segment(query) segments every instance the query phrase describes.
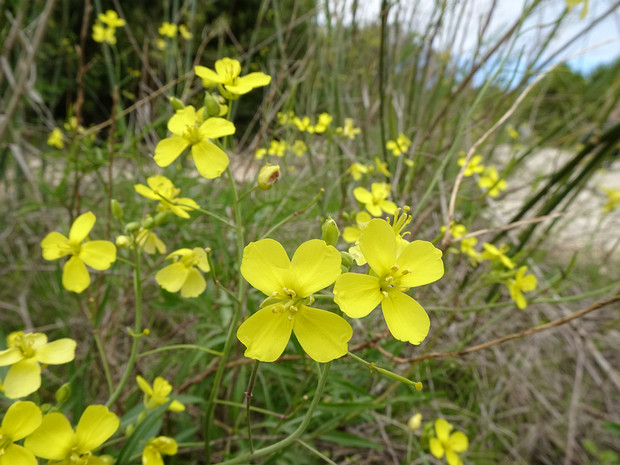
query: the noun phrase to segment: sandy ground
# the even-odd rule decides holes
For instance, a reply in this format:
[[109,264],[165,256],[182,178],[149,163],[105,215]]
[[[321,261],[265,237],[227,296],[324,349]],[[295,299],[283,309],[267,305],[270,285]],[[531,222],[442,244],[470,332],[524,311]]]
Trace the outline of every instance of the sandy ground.
[[[592,255],[594,259],[620,260],[620,206],[614,211],[604,214],[603,207],[607,201],[607,196],[600,186],[620,190],[620,158],[610,166],[597,172],[589,181],[586,188],[567,206],[565,212],[549,235],[547,240],[554,249],[554,254],[570,258],[576,250]],[[510,175],[506,192],[496,203],[498,220],[505,223],[516,213],[526,200],[546,182],[546,176],[556,171],[575,155],[574,153],[551,148],[546,148],[539,151],[537,155],[528,157],[524,165]],[[509,146],[507,146],[498,148],[499,159],[508,164],[511,155]],[[543,231],[546,227],[539,227],[539,231]]]

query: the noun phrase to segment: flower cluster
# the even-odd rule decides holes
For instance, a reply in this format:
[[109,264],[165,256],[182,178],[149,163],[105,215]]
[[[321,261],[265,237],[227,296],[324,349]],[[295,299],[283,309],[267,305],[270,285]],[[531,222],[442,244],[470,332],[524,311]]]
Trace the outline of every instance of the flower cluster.
[[397,157],[408,151],[410,147],[412,142],[408,137],[401,133],[400,133],[396,139],[397,140],[390,140],[386,142],[386,148],[391,151],[393,155]]
[[111,45],[116,45],[116,29],[125,26],[126,24],[125,20],[118,17],[118,14],[112,10],[108,10],[104,13],[98,13],[97,20],[93,26],[92,31],[93,29],[92,37],[94,41],[101,43],[107,43]]
[[481,163],[483,159],[481,155],[473,155],[468,162],[464,152],[461,152],[458,161],[458,165],[463,167],[463,177],[469,177],[479,173],[478,183],[479,187],[485,190],[488,195],[492,197],[497,197],[500,193],[506,189],[507,185],[506,181],[500,177],[496,167],[492,165],[486,166]]

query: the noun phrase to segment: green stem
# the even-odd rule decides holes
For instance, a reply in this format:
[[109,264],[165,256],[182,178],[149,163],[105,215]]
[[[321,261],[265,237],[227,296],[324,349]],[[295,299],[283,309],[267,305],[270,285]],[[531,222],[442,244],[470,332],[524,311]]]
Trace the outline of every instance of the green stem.
[[232,173],[229,165],[226,169],[233,197],[233,206],[235,218],[235,225],[237,244],[238,276],[238,293],[224,346],[219,364],[214,379],[212,387],[207,400],[203,430],[204,434],[205,464],[211,464],[211,449],[210,445],[211,431],[217,394],[219,391],[223,375],[232,345],[237,329],[241,306],[244,300],[244,292],[243,277],[240,270],[240,266],[243,254],[244,244],[243,224],[239,202],[239,196]]
[[177,345],[172,345],[155,349],[141,353],[136,358],[142,358],[151,355],[160,353],[165,351],[183,349],[191,349],[200,351],[208,353],[212,355],[219,356],[223,354],[218,351],[192,344],[175,344]]
[[352,353],[348,351],[347,355],[368,368],[371,372],[376,371],[386,376],[403,383],[415,387],[419,392],[422,388],[422,383],[418,381],[416,382],[385,369],[379,367],[374,363],[368,362]]
[[246,415],[248,435],[248,439],[251,453],[254,452],[251,427],[251,401],[253,388],[255,383],[258,372],[258,369],[260,365],[260,360],[255,360],[250,379],[249,383],[248,388],[245,394],[246,400]]
[[105,354],[102,342],[97,329],[95,329],[93,333],[94,340],[98,350],[103,367],[105,376],[108,386],[109,393],[111,394],[114,390],[114,386]]
[[319,379],[315,394],[302,421],[296,430],[287,437],[276,443],[266,447],[257,450],[252,453],[219,463],[218,465],[248,464],[255,459],[271,455],[277,451],[286,447],[297,441],[306,430],[313,416],[322,395],[326,382],[331,364],[329,361],[320,373]]
[[115,391],[110,396],[106,404],[108,408],[117,400],[126,384],[132,372],[138,354],[139,342],[140,337],[138,336],[142,331],[141,327],[142,313],[142,283],[140,277],[140,248],[136,246],[134,250],[135,265],[133,271],[133,283],[135,299],[136,303],[135,322],[133,333],[133,339],[128,362],[123,375]]

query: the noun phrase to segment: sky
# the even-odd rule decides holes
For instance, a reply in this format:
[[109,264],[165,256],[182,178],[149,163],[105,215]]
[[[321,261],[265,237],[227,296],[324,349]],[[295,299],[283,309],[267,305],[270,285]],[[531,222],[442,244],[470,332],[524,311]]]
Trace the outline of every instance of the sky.
[[[586,33],[582,34],[575,43],[560,54],[559,60],[606,41],[613,41],[570,59],[567,63],[575,70],[587,74],[599,65],[610,63],[620,57],[620,0],[589,0],[589,11],[584,19],[579,18],[584,5],[578,5],[571,11],[557,37],[550,45],[550,50],[557,50],[568,40],[582,31],[606,11],[612,8],[612,13]],[[549,31],[551,26],[565,8],[565,0],[546,0],[527,21],[523,26],[521,37],[515,44],[514,50],[522,50],[526,52],[534,49],[542,31]],[[460,51],[465,57],[472,52],[476,43],[477,33],[493,0],[451,0],[451,4],[465,5],[465,9],[458,13],[466,19],[458,29],[456,41],[460,46]],[[487,38],[499,37],[520,15],[525,5],[530,4],[532,0],[497,0],[496,9],[488,28]],[[399,5],[398,18],[411,18],[410,24],[418,31],[423,31],[431,18],[431,13],[435,2],[431,0],[400,0]],[[363,21],[375,21],[379,16],[381,0],[360,0],[358,16]],[[352,0],[329,0],[331,4],[331,11],[339,11],[346,19]],[[438,48],[448,48],[452,42],[450,28],[446,28],[445,36],[437,39]],[[410,14],[415,5],[417,9],[415,15]],[[447,18],[447,23],[456,18]]]

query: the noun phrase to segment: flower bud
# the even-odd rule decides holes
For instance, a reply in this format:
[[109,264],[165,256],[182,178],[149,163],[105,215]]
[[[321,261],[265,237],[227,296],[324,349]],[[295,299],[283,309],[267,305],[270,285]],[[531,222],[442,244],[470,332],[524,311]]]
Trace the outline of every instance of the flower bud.
[[111,199],[110,204],[112,213],[117,220],[122,220],[123,214],[123,209],[119,202],[115,199]]
[[421,413],[417,413],[411,417],[407,422],[407,426],[411,431],[415,431],[419,429],[421,425],[422,421],[422,415]]
[[173,96],[169,96],[168,99],[172,107],[176,112],[185,108],[185,106],[182,102],[182,101],[177,98]]
[[340,236],[340,232],[336,223],[331,217],[328,217],[323,224],[321,228],[322,232],[322,237],[325,242],[329,245],[335,246],[337,244],[339,236]]
[[125,227],[125,232],[129,233],[133,233],[138,231],[140,227],[140,224],[137,222],[129,222]]
[[70,398],[71,394],[71,387],[69,383],[64,383],[55,393],[55,398],[58,405],[60,405],[64,403]]
[[218,100],[216,96],[210,93],[206,93],[205,96],[204,101],[206,117],[215,117],[219,116],[220,112],[220,106]]
[[160,226],[164,224],[168,216],[168,212],[167,211],[163,211],[157,213],[154,218],[154,225],[156,226]]
[[153,218],[149,216],[143,220],[142,221],[141,225],[144,229],[151,230],[154,228],[155,224],[155,222]]
[[131,247],[132,242],[130,237],[126,235],[120,235],[116,237],[115,242],[116,246],[120,248],[126,249]]
[[354,256],[347,252],[342,251],[340,252],[341,256],[341,266],[346,270],[342,272],[348,272],[353,264],[354,262]]
[[272,165],[268,163],[260,169],[257,179],[257,183],[259,188],[263,190],[268,190],[279,180],[280,169],[279,165]]

